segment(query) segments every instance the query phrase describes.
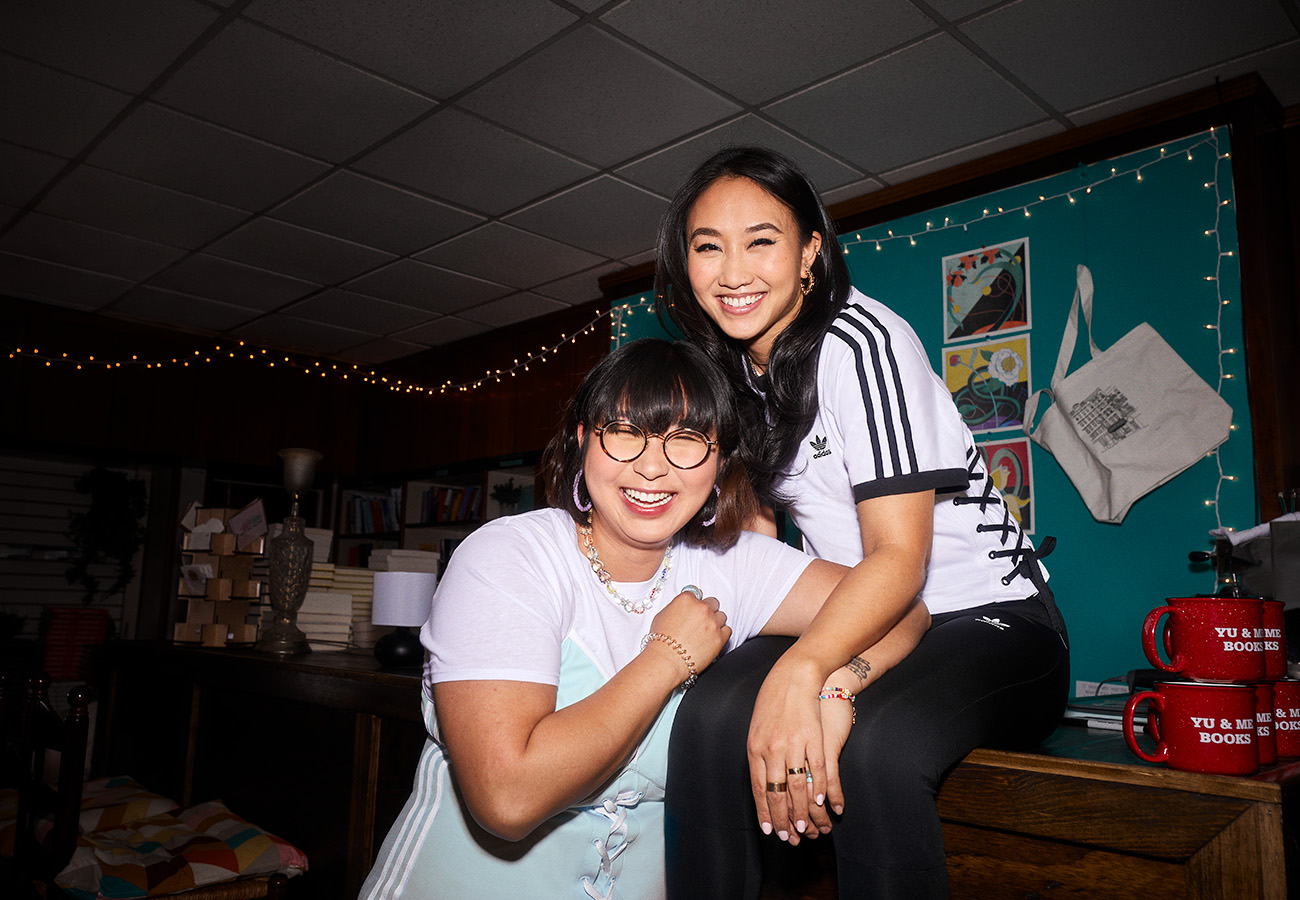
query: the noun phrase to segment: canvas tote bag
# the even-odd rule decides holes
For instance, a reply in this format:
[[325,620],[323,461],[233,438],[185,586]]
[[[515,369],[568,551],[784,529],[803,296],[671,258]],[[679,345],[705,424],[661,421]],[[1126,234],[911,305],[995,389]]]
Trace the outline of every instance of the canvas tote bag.
[[[1031,439],[1055,456],[1097,521],[1120,524],[1135,500],[1176,476],[1227,440],[1232,416],[1231,407],[1144,321],[1106,350],[1100,350],[1091,337],[1093,281],[1087,266],[1078,265],[1076,290],[1049,390],[1035,391],[1028,400],[1023,430]],[[1088,331],[1091,359],[1067,377],[1066,373],[1076,345],[1080,308]],[[1051,393],[1051,402],[1036,429],[1032,427],[1042,394]]]

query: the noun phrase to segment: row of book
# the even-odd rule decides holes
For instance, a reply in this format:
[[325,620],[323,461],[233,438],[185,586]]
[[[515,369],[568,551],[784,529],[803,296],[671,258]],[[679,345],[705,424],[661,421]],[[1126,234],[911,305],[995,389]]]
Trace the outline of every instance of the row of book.
[[470,522],[479,520],[482,494],[481,486],[477,485],[459,487],[433,485],[422,490],[417,499],[418,522],[422,524],[438,522]]
[[395,488],[388,492],[382,493],[359,493],[349,497],[344,522],[349,534],[374,534],[399,531],[401,523],[400,513],[401,507],[401,488]]

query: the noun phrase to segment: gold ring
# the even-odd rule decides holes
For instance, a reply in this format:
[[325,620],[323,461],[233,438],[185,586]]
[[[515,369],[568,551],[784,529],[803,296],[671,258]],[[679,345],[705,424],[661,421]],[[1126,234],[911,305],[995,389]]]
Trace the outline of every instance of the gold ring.
[[768,782],[765,789],[769,792],[781,793],[787,791],[787,782]]
[[807,770],[805,767],[799,767],[797,768],[790,768],[786,770],[789,775],[801,775],[806,774]]

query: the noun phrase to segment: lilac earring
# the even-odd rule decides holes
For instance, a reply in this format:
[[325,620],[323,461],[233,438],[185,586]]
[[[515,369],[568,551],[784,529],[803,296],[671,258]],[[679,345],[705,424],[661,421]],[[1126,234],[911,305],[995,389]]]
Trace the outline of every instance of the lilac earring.
[[573,486],[573,497],[576,508],[582,512],[587,512],[591,510],[592,506],[590,501],[584,506],[580,498],[579,488],[584,472],[583,468],[576,474]]
[[701,523],[702,528],[711,526],[715,523],[717,514],[717,504],[720,499],[720,488],[716,483],[714,486],[714,495],[715,509],[708,519]]

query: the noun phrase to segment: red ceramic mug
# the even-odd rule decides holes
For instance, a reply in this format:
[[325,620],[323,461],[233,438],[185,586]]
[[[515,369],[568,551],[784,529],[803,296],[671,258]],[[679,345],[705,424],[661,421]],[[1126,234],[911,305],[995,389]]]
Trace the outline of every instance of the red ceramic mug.
[[1273,683],[1265,681],[1254,685],[1256,696],[1256,725],[1258,758],[1261,766],[1274,764],[1278,759],[1276,736],[1273,727],[1275,704]]
[[[1123,719],[1124,736],[1130,750],[1140,758],[1149,762],[1163,762],[1173,769],[1228,775],[1251,775],[1259,769],[1256,727],[1256,695],[1253,686],[1188,682],[1159,682],[1155,690],[1136,692],[1126,703]],[[1134,711],[1143,702],[1150,702],[1149,717],[1154,723],[1157,745],[1155,753],[1149,753],[1139,746],[1133,728]]]
[[1265,662],[1265,679],[1272,681],[1285,679],[1287,675],[1287,658],[1284,625],[1284,602],[1280,600],[1263,600],[1262,605],[1262,620]]
[[[1144,621],[1142,643],[1147,658],[1156,668],[1196,681],[1243,683],[1264,680],[1265,674],[1262,601],[1256,599],[1209,597],[1167,599],[1166,606],[1151,610]],[[1156,636],[1160,620],[1167,616],[1162,642],[1171,658],[1166,663],[1157,653]]]
[[1274,703],[1275,708],[1273,722],[1278,758],[1300,756],[1300,681],[1282,680],[1273,683]]

